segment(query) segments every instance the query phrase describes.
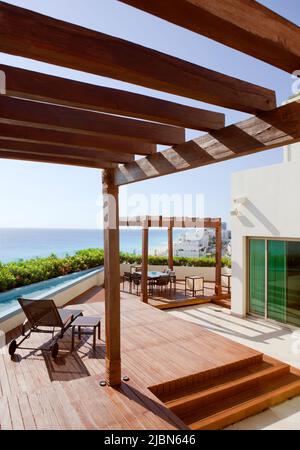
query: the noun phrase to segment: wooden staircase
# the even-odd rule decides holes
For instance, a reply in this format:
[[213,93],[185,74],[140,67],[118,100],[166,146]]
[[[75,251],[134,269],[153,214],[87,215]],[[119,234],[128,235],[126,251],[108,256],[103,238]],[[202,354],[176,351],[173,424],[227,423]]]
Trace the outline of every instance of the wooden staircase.
[[204,374],[196,374],[188,378],[183,382],[173,383],[171,388],[165,389],[161,386],[156,386],[151,389],[170,410],[175,414],[190,428],[195,430],[210,429],[220,429],[290,398],[300,394],[300,371],[293,369],[287,364],[277,361],[260,353],[259,358],[249,358],[244,365],[238,368],[234,366],[225,368],[222,373],[208,375]]

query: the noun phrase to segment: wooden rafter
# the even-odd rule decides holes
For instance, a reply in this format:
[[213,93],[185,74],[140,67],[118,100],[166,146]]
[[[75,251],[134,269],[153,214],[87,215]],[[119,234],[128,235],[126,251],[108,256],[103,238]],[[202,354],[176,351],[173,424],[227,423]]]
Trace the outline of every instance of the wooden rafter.
[[60,164],[65,165],[71,165],[84,167],[91,168],[101,169],[117,167],[115,164],[103,161],[98,162],[93,160],[84,160],[77,158],[70,158],[48,155],[38,155],[31,153],[5,151],[0,149],[0,159],[22,160],[25,161],[44,163]]
[[68,106],[126,116],[188,128],[205,131],[222,128],[225,124],[225,118],[224,114],[183,105],[147,96],[116,89],[84,83],[8,66],[0,64],[0,69],[6,74],[6,91],[7,95],[21,98],[48,102]]
[[0,98],[0,123],[16,123],[20,125],[33,126],[37,126],[48,129],[82,133],[90,135],[107,135],[115,137],[128,138],[139,141],[168,145],[172,145],[184,142],[185,138],[185,132],[182,128],[165,125],[126,118],[94,112],[54,105],[2,96]]
[[215,228],[220,225],[221,221],[220,218],[210,218],[188,217],[174,217],[152,216],[136,216],[132,217],[120,217],[119,221],[119,225],[125,227],[145,227],[149,228],[153,227],[158,228],[190,228],[194,227],[199,228]]
[[276,105],[274,92],[265,88],[221,74],[174,57],[131,43],[127,41],[69,23],[54,19],[1,1],[0,6],[0,51],[45,62],[112,78],[158,90],[234,109],[251,113],[273,109]]
[[42,144],[51,144],[63,146],[71,146],[74,148],[81,148],[102,151],[109,151],[118,155],[119,153],[129,154],[148,155],[156,152],[156,145],[132,140],[118,139],[108,136],[92,136],[84,134],[64,132],[64,131],[51,130],[40,128],[36,128],[29,126],[11,125],[13,124],[0,123],[0,137],[9,139]]
[[0,149],[13,152],[21,152],[36,155],[50,155],[57,156],[60,158],[66,158],[66,163],[69,158],[76,158],[84,160],[99,162],[103,161],[119,163],[124,162],[129,162],[134,160],[134,156],[129,154],[105,151],[101,151],[82,148],[75,148],[71,146],[62,146],[43,143],[37,143],[8,139],[3,139],[0,135]]
[[295,101],[268,112],[262,113],[258,116],[207,134],[201,137],[189,141],[177,146],[128,164],[119,167],[116,171],[115,184],[121,185],[149,179],[219,162],[289,144],[300,142],[300,101]]
[[252,0],[150,0],[120,0],[123,2],[148,12],[154,15],[191,30],[261,60],[290,73],[300,68],[300,28],[296,25],[257,2]]

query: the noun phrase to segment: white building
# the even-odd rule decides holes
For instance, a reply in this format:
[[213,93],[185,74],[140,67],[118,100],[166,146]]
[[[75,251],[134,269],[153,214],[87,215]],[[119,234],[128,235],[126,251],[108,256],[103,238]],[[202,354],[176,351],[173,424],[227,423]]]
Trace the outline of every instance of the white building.
[[205,229],[203,230],[189,231],[182,234],[174,244],[174,256],[183,257],[200,257],[206,255],[206,250],[209,244],[209,231]]
[[266,167],[239,172],[232,175],[232,220],[231,224],[232,234],[232,313],[240,316],[244,316],[250,313],[293,326],[300,326],[300,144],[295,144],[284,149],[283,163]]

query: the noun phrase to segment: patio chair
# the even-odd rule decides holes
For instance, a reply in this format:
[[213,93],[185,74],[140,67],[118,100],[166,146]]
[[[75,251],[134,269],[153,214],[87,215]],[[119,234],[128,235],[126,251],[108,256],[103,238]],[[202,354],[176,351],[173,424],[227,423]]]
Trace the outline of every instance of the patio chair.
[[132,281],[133,283],[136,287],[137,291],[137,295],[139,295],[139,287],[141,283],[141,274],[134,272],[132,275]]
[[174,288],[174,292],[176,292],[176,275],[175,271],[170,269],[166,269],[165,272],[167,274],[170,276],[170,285],[171,283],[170,290],[172,286],[173,283]]
[[131,274],[132,274],[136,272],[140,272],[142,270],[142,266],[140,265],[134,265],[130,267]]
[[125,282],[128,281],[129,285],[130,294],[132,291],[132,282],[133,274],[129,272],[124,272],[123,279],[123,291],[125,287]]
[[[52,338],[50,350],[51,354],[54,359],[57,357],[59,349],[58,340],[63,337],[67,329],[71,326],[73,321],[78,317],[83,315],[82,310],[58,309],[52,299],[31,299],[19,298],[18,301],[27,319],[22,326],[22,338],[18,344],[15,339],[9,343],[9,353],[12,357],[16,350],[25,340],[29,338],[32,332],[45,333],[52,333]],[[55,336],[55,329],[60,328],[60,332]],[[30,327],[28,332],[26,334],[26,327]],[[46,329],[50,327],[52,328],[52,330]]]
[[148,293],[151,295],[155,294],[154,293],[154,288],[156,284],[156,279],[154,278],[148,278],[147,284],[148,288]]
[[171,281],[170,275],[169,274],[167,275],[162,275],[158,278],[157,279],[155,285],[156,287],[160,287],[160,290],[162,294],[162,289],[164,288],[166,293],[167,287]]

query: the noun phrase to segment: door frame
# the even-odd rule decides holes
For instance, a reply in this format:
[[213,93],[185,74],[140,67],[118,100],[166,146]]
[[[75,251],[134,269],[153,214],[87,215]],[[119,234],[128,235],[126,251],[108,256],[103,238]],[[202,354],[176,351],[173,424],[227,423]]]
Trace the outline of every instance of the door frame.
[[[293,331],[299,330],[300,327],[283,322],[277,321],[268,317],[268,302],[267,304],[268,296],[268,265],[267,261],[268,257],[268,241],[271,240],[285,241],[300,242],[300,238],[289,238],[281,237],[258,236],[246,236],[246,300],[246,314],[249,316],[265,320],[271,323],[276,324],[289,329]],[[250,240],[265,240],[265,312],[264,316],[250,312]]]

